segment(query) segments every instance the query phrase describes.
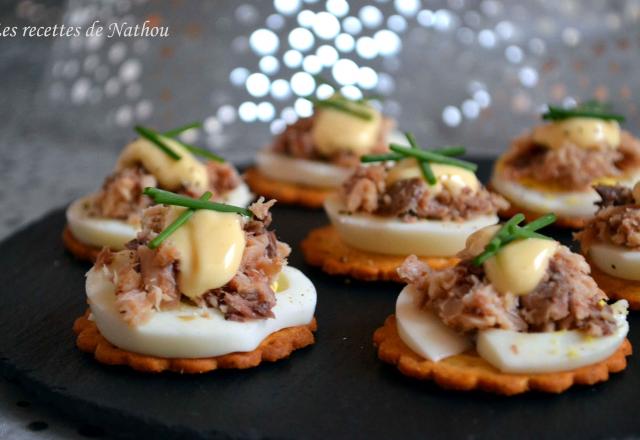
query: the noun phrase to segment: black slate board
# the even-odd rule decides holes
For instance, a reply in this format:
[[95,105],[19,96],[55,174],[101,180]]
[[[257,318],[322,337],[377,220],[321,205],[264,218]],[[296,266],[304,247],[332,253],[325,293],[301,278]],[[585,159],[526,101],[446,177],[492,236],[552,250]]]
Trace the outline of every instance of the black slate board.
[[[595,386],[573,389],[561,395],[530,394],[508,398],[480,393],[444,392],[432,384],[404,378],[394,367],[378,362],[371,340],[372,333],[392,311],[400,285],[381,283],[365,283],[330,277],[304,265],[297,245],[309,229],[326,223],[323,213],[279,206],[273,211],[278,235],[295,249],[289,263],[307,272],[318,289],[318,331],[316,345],[294,353],[290,359],[245,371],[222,371],[196,376],[182,376],[175,374],[143,375],[122,367],[106,367],[74,348],[73,320],[85,310],[83,275],[90,266],[77,262],[61,248],[60,233],[64,224],[64,211],[58,209],[0,244],[0,372],[67,415],[105,428],[109,434],[128,437],[149,436],[196,438],[202,437],[371,438],[542,438],[599,438],[629,437],[640,433],[640,421],[635,415],[639,397],[640,367],[633,356],[626,372],[612,376],[609,382]],[[640,344],[640,318],[633,314],[631,340]],[[481,161],[480,177],[487,176],[491,162]],[[568,232],[550,231],[567,243]]]

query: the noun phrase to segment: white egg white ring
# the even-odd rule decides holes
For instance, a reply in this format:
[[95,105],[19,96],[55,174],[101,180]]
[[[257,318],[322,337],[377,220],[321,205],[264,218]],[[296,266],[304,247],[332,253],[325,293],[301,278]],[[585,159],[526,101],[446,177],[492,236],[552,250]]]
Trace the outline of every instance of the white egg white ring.
[[[353,172],[352,168],[338,166],[330,163],[314,160],[300,159],[287,156],[269,151],[268,148],[257,153],[256,158],[256,165],[259,171],[266,176],[275,180],[320,188],[338,188]],[[392,131],[389,136],[389,142],[394,142],[402,145],[407,144],[405,137],[397,131]]]
[[640,281],[640,251],[636,250],[630,250],[624,247],[601,243],[593,243],[589,250],[589,256],[592,263],[600,270],[612,276],[623,279],[635,281]]
[[311,281],[301,272],[293,267],[285,266],[281,273],[280,284],[284,286],[276,295],[277,302],[272,310],[276,318],[250,320],[243,322],[225,320],[223,315],[218,309],[209,308],[204,315],[202,309],[182,303],[179,309],[156,312],[147,323],[136,326],[130,325],[123,320],[115,307],[115,289],[104,269],[92,269],[88,272],[86,282],[86,291],[93,318],[103,337],[119,348],[137,353],[168,358],[198,358],[218,356],[236,352],[247,352],[256,349],[265,338],[271,334],[285,328],[310,324],[313,318],[316,304],[316,290]]
[[498,223],[498,217],[494,215],[483,215],[464,222],[459,222],[428,220],[418,220],[414,222],[404,222],[397,218],[390,218],[360,213],[349,214],[345,213],[345,207],[338,195],[333,195],[325,199],[324,207],[331,222],[344,242],[352,247],[366,251],[392,255],[409,255],[413,254],[426,257],[452,257],[465,247],[467,237],[477,230]]
[[[498,329],[485,330],[477,333],[476,348],[479,355],[494,367],[505,373],[522,374],[533,374],[565,371],[597,363],[606,359],[618,349],[626,337],[629,327],[626,317],[628,304],[624,299],[613,304],[617,327],[613,334],[601,337],[591,337],[578,330],[535,333],[527,333]],[[446,327],[436,315],[419,307],[414,299],[416,294],[415,287],[407,286],[401,291],[396,304],[396,318],[398,333],[403,342],[416,353],[428,360],[436,362],[442,359],[462,353],[474,345],[472,338],[461,335]]]
[[628,333],[629,327],[626,317],[628,304],[624,299],[612,304],[615,312],[616,328],[612,334],[599,337],[592,337],[581,331],[576,330],[535,333],[524,333],[508,330],[491,329],[479,332],[476,344],[476,348],[481,357],[502,372],[515,374],[540,373],[548,373],[566,371],[594,364],[605,360],[618,350]]
[[66,212],[67,226],[75,238],[79,241],[90,246],[101,247],[106,246],[114,250],[122,250],[127,242],[135,238],[140,226],[131,224],[121,220],[102,218],[98,218],[89,216],[87,208],[91,202],[92,196],[86,196],[71,203]]
[[[494,172],[491,181],[492,187],[498,192],[517,204],[518,206],[533,212],[543,214],[552,212],[561,217],[570,218],[587,219],[594,215],[597,209],[595,203],[601,200],[596,191],[591,188],[585,191],[543,191],[525,186],[521,183],[505,178],[498,172]],[[640,172],[636,172],[618,182],[622,185],[633,185],[640,177]]]
[[250,190],[247,184],[243,180],[238,186],[231,190],[225,193],[221,194],[221,202],[232,205],[242,207],[247,207],[255,197],[255,196]]
[[[74,237],[82,243],[99,248],[105,246],[115,250],[122,250],[127,242],[135,238],[139,230],[139,226],[121,220],[93,217],[89,215],[86,207],[90,204],[93,195],[89,195],[71,203],[66,212],[67,224]],[[246,207],[254,197],[246,184],[243,182],[235,188],[222,195],[223,202],[237,206]]]
[[337,188],[347,179],[352,171],[352,169],[331,164],[319,161],[294,158],[265,150],[257,153],[256,160],[256,164],[259,171],[269,178],[280,181],[321,188]]
[[417,354],[430,361],[437,362],[445,358],[462,353],[474,346],[471,338],[461,335],[445,325],[434,313],[424,308],[418,307],[415,302],[419,292],[413,285],[407,285],[402,290],[397,298],[395,311],[398,334],[406,345]]

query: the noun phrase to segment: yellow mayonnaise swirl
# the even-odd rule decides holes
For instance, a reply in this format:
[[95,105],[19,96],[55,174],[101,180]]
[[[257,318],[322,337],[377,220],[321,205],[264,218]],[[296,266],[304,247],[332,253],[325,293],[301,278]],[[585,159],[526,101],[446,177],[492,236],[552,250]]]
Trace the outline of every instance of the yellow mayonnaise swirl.
[[538,238],[528,238],[514,241],[501,248],[498,253],[484,262],[484,269],[488,279],[499,293],[511,293],[517,295],[523,295],[532,292],[544,277],[548,268],[550,259],[555,253],[559,245],[557,241]]
[[325,156],[331,156],[340,152],[350,152],[358,156],[368,153],[377,145],[380,134],[382,118],[381,113],[372,107],[365,104],[346,102],[346,105],[356,106],[359,111],[365,111],[372,115],[370,119],[366,120],[340,110],[329,108],[323,108],[317,112],[311,132],[312,139],[316,149]]
[[[222,287],[234,277],[240,266],[246,242],[245,236],[239,215],[232,213],[225,213],[207,210],[198,210],[186,223],[179,228],[167,239],[168,245],[175,247],[179,254],[178,278],[177,278],[179,290],[188,297],[195,298],[200,296],[212,289]],[[184,208],[172,207],[167,220],[167,225],[183,212]]]
[[209,186],[209,179],[206,166],[181,145],[172,139],[165,137],[161,139],[176,153],[182,157],[178,160],[174,160],[156,146],[146,139],[138,139],[126,146],[119,159],[116,166],[118,170],[136,164],[140,164],[157,179],[161,188],[169,190],[177,190],[184,186],[196,191],[204,192]]
[[616,149],[620,144],[621,134],[618,122],[593,118],[578,117],[556,121],[536,127],[533,131],[533,142],[555,149],[560,148],[565,144],[570,143],[583,148],[609,148]]
[[[469,188],[474,192],[478,190],[480,186],[479,181],[474,173],[466,169],[450,165],[430,163],[430,166],[438,182],[430,189],[436,193],[445,188],[454,194],[458,194],[463,188]],[[398,181],[416,178],[422,179],[423,175],[418,163],[414,158],[400,160],[394,167],[389,170],[385,181],[388,186]]]

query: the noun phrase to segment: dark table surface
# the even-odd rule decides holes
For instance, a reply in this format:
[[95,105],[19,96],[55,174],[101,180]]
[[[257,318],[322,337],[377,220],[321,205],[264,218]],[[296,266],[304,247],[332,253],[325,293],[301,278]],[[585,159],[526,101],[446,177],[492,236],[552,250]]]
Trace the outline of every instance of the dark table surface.
[[[303,263],[298,244],[310,229],[327,223],[323,212],[276,205],[273,224],[280,238],[293,246],[290,264],[303,270],[314,283],[318,292],[317,316],[319,324],[316,345],[293,353],[290,359],[244,371],[220,371],[202,375],[145,375],[123,368],[104,366],[75,348],[71,324],[86,309],[83,276],[90,265],[77,261],[60,247],[59,236],[65,220],[59,209],[0,245],[0,266],[8,268],[0,274],[0,296],[5,307],[0,310],[0,373],[14,380],[37,399],[62,413],[91,432],[133,436],[148,434],[189,438],[215,436],[312,438],[345,437],[387,438],[391,437],[468,438],[629,438],[640,432],[640,423],[627,412],[637,402],[640,367],[633,356],[626,371],[592,387],[578,387],[559,395],[532,393],[508,398],[479,392],[465,393],[442,390],[433,384],[404,377],[396,369],[378,360],[372,342],[372,333],[394,309],[394,302],[402,285],[391,283],[369,283],[329,276]],[[569,231],[549,229],[545,232],[571,245]],[[640,343],[636,328],[640,319],[634,313],[630,317],[632,343]],[[492,161],[479,160],[479,176],[485,180]]]

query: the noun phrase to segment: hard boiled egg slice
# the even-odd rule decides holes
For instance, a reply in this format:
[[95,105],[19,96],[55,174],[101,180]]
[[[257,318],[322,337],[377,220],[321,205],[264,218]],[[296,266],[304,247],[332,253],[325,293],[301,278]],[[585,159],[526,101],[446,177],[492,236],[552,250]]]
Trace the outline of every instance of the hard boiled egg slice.
[[472,347],[472,342],[470,338],[461,335],[449,328],[432,312],[417,306],[415,302],[418,292],[414,286],[408,285],[401,291],[396,303],[396,318],[398,334],[404,343],[416,353],[428,360],[436,362],[447,357],[461,353]]
[[322,188],[338,188],[349,176],[352,170],[348,168],[342,167],[329,163],[319,161],[295,158],[268,151],[262,151],[257,154],[256,159],[257,167],[261,173],[270,178],[275,180]]
[[[530,187],[518,182],[504,178],[497,169],[492,176],[491,183],[494,189],[521,207],[534,212],[541,213],[553,212],[560,217],[583,218],[587,219],[595,214],[597,207],[595,203],[601,199],[593,188],[585,191],[564,191],[542,190]],[[640,178],[640,172],[636,172],[616,180],[619,184],[631,186]]]
[[513,331],[496,329],[479,331],[477,341],[477,351],[485,360],[501,371],[507,373],[544,373],[565,371],[593,364],[606,359],[616,351],[627,335],[629,327],[626,319],[628,303],[624,300],[620,300],[613,305],[617,327],[613,334],[601,337],[592,337],[580,331],[575,330],[537,333],[524,333]]
[[360,213],[349,214],[345,213],[346,208],[337,194],[325,199],[324,207],[333,225],[343,241],[352,247],[372,252],[395,255],[408,255],[413,254],[430,257],[444,257],[453,256],[465,247],[467,237],[477,230],[486,226],[498,223],[498,217],[494,215],[479,216],[467,221],[459,222],[428,220],[418,220],[414,222],[404,222],[399,219]]
[[247,207],[254,198],[255,196],[250,191],[248,186],[245,182],[240,182],[240,184],[235,188],[221,195],[221,202],[224,203],[236,206]]
[[636,281],[640,281],[640,251],[635,250],[630,250],[624,247],[601,243],[593,243],[589,250],[589,256],[594,265],[599,269],[608,274],[618,278]]
[[243,322],[225,320],[223,314],[217,309],[203,309],[182,303],[179,309],[156,312],[146,324],[133,326],[123,321],[115,307],[114,286],[104,269],[91,269],[87,274],[86,291],[93,318],[102,335],[110,342],[118,347],[137,353],[168,358],[197,358],[217,356],[235,352],[245,352],[254,350],[268,335],[285,328],[309,324],[313,318],[316,302],[316,291],[314,286],[304,274],[293,267],[285,266],[282,270],[278,284],[277,303],[272,310],[276,318],[250,320]]
[[122,250],[127,242],[135,238],[139,228],[135,225],[116,219],[99,218],[90,216],[88,212],[88,206],[90,206],[92,196],[88,196],[74,201],[66,210],[67,224],[71,232],[76,239],[88,245],[98,247],[106,246],[114,250]]
[[[256,165],[259,171],[266,176],[272,179],[280,181],[321,188],[338,188],[350,176],[353,171],[352,169],[335,165],[328,162],[324,162],[316,160],[300,159],[272,152],[268,150],[263,150],[258,153],[256,157]],[[394,131],[390,133],[388,141],[402,145],[406,145],[407,141],[401,133]]]

